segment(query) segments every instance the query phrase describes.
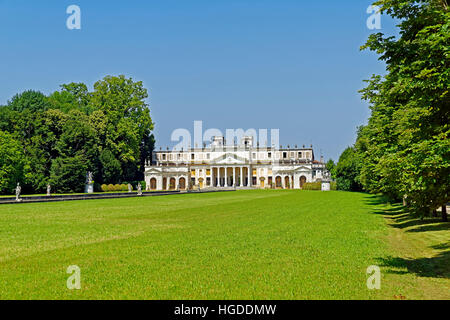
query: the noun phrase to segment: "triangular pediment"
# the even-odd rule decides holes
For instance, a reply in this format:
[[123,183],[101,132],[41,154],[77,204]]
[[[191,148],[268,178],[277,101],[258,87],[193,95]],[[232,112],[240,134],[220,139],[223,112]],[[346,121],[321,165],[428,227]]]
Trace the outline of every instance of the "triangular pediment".
[[160,173],[161,171],[161,169],[157,168],[159,169],[152,167],[148,168],[145,170],[145,173]]
[[212,164],[245,164],[248,162],[247,159],[238,156],[238,155],[231,153],[227,153],[223,155],[216,158],[211,161]]
[[305,166],[301,166],[297,168],[293,171],[301,172],[310,171],[311,169]]

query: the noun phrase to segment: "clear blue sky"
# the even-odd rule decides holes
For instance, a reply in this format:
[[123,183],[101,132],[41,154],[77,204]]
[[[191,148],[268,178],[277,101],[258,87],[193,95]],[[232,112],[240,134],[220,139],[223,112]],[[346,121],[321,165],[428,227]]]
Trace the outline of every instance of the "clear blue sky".
[[[203,120],[205,128],[244,128],[280,128],[280,144],[313,144],[318,157],[321,150],[325,157],[337,159],[342,150],[354,142],[356,127],[366,122],[369,113],[367,104],[361,100],[358,92],[364,85],[362,81],[374,73],[384,73],[384,66],[373,53],[358,50],[372,31],[365,26],[368,15],[365,11],[372,1],[360,0],[324,0],[320,1],[282,0],[227,1],[197,0],[122,1],[84,0],[44,0],[40,1],[0,0],[0,104],[4,104],[16,93],[28,89],[39,90],[47,94],[58,89],[60,84],[72,82],[85,82],[91,89],[94,82],[107,75],[123,74],[136,80],[142,80],[150,95],[148,101],[154,123],[157,146],[172,146],[170,135],[175,128],[193,129],[193,120]],[[66,8],[73,3],[81,7],[82,30],[67,30],[66,25]],[[381,32],[393,34],[395,23],[383,15]]]

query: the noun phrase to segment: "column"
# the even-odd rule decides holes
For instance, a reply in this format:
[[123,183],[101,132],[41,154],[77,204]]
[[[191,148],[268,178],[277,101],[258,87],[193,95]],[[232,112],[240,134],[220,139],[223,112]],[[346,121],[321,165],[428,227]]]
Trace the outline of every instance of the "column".
[[233,185],[231,186],[236,187],[236,177],[235,173],[236,167],[232,167],[233,177]]
[[216,186],[220,187],[221,185],[220,169],[220,167],[217,168],[218,172],[218,185]]
[[243,187],[243,167],[240,167],[240,187]]

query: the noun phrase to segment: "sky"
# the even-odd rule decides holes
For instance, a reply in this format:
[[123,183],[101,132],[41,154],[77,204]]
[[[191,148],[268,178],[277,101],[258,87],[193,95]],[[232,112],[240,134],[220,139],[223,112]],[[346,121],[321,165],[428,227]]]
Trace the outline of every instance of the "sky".
[[[385,67],[376,54],[358,49],[372,32],[394,34],[396,22],[385,16],[381,16],[381,30],[369,30],[366,23],[370,15],[366,11],[373,1],[359,0],[323,0],[319,1],[287,0],[222,0],[161,0],[157,1],[51,0],[34,1],[12,0],[0,0],[0,105],[6,103],[15,94],[31,88],[47,94],[59,89],[60,84],[83,81],[91,90],[94,83],[107,75],[123,75],[142,82],[149,92],[148,104],[155,127],[156,147],[172,147],[171,134],[175,129],[185,128],[193,132],[194,120],[203,121],[203,131],[209,128],[228,129],[279,129],[281,145],[313,145],[316,155],[337,160],[343,150],[354,143],[357,127],[366,123],[369,113],[368,105],[358,92],[372,74],[384,74]],[[70,15],[66,13],[67,6],[75,4],[81,8],[81,29],[68,30],[66,22]]]

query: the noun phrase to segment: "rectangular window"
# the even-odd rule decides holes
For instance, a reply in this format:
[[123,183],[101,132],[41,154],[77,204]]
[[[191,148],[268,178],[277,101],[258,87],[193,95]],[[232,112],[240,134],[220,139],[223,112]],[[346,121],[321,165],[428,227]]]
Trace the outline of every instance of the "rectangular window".
[[166,160],[166,154],[162,154],[162,159],[165,160]]
[[287,157],[287,152],[283,152],[283,159],[286,159]]
[[193,152],[191,155],[191,160],[194,160],[195,159],[195,155]]
[[298,158],[302,158],[302,152],[298,152]]
[[253,153],[252,156],[253,159],[256,159],[256,153]]
[[268,158],[270,159],[272,155],[270,151],[268,154]]

